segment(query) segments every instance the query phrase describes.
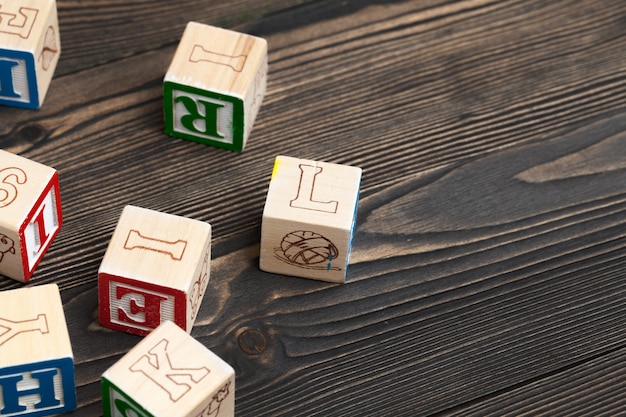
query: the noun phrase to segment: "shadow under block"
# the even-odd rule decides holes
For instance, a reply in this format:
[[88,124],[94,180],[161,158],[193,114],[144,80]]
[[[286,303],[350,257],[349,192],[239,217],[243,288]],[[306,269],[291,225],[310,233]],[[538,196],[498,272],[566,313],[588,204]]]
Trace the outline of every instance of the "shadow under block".
[[54,0],[0,0],[0,104],[35,109],[41,106],[50,84],[60,55],[60,45],[56,3]]
[[205,222],[133,206],[126,206],[123,210],[99,269],[98,280],[100,322],[104,327],[144,336],[165,321],[171,320],[184,330],[190,333],[210,277],[211,226]]
[[275,162],[264,208],[262,222],[260,268],[268,272],[339,283],[345,282],[356,216],[362,169],[356,167],[281,156],[277,156]]
[[104,417],[120,416],[159,417],[233,417],[235,401],[235,374],[233,368],[193,338],[171,322],[165,322],[140,342],[102,375],[102,390]]
[[62,219],[58,175],[55,169],[0,149],[0,274],[22,282],[28,282],[62,225]]
[[265,93],[268,67],[267,54],[267,43],[264,39],[228,30],[189,21],[164,79],[164,105],[165,133],[172,136],[235,151],[243,151]]
[[0,292],[0,416],[44,416],[70,411],[76,409],[76,397],[74,377],[74,360],[59,290],[55,283],[28,288]]

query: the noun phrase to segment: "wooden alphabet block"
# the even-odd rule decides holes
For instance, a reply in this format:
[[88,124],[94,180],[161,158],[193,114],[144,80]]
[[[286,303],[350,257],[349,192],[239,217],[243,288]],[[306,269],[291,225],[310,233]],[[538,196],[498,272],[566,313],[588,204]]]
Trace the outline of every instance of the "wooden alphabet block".
[[59,290],[55,283],[34,287],[0,292],[0,416],[44,416],[70,411],[76,409],[76,396],[74,378],[74,360]]
[[263,214],[261,240],[260,267],[264,271],[300,277],[340,283],[345,281],[355,222],[361,176],[361,169],[356,167],[281,156],[276,157]]
[[133,206],[126,206],[123,210],[99,269],[98,280],[100,323],[106,327],[139,335],[146,335],[164,321],[171,320],[187,332],[191,330],[210,277],[211,227],[208,223]]
[[0,274],[27,283],[61,227],[62,221],[58,174],[55,169],[0,149]]
[[146,417],[234,417],[235,372],[228,364],[170,321],[164,323],[146,337],[102,375],[102,392],[104,417],[127,417],[131,416]]
[[49,86],[60,55],[60,46],[56,4],[55,0],[0,0],[0,104],[35,109],[41,106]]
[[193,22],[189,22],[185,30],[173,59],[164,79],[164,107],[165,131],[168,135],[235,151],[243,151],[265,93],[268,66],[267,61],[267,43],[264,39],[232,31]]

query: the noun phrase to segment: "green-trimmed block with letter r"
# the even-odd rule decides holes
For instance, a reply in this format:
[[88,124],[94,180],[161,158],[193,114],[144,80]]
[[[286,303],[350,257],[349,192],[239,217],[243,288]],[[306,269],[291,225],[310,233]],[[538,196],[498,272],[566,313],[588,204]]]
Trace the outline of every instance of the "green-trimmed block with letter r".
[[268,66],[267,59],[267,42],[262,38],[189,21],[164,79],[164,109],[165,131],[168,135],[235,151],[243,151],[265,93]]

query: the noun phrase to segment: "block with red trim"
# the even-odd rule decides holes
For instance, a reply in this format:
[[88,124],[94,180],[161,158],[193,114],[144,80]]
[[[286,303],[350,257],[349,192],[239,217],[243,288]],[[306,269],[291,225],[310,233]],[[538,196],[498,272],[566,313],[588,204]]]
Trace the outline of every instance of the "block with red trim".
[[168,320],[147,336],[102,375],[103,417],[172,417],[233,417],[235,398],[235,374],[233,368],[199,342]]
[[76,409],[76,397],[73,355],[59,290],[55,284],[44,285],[0,292],[0,416],[5,417],[54,415]]
[[22,282],[28,282],[49,247],[61,228],[62,220],[58,174],[53,168],[5,151],[0,150],[0,274]]
[[196,317],[209,280],[210,270],[211,226],[205,222],[129,205],[124,208],[100,266],[98,276],[99,310],[100,322],[104,327],[144,336],[165,321],[170,320],[189,333]]

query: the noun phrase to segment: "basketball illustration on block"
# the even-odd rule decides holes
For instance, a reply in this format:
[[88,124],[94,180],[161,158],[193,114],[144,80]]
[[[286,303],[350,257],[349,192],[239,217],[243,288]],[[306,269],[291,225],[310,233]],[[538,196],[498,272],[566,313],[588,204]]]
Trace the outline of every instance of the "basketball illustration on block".
[[284,236],[280,244],[280,248],[276,248],[275,253],[277,258],[291,265],[309,269],[332,270],[341,270],[331,265],[332,261],[338,257],[339,253],[337,247],[329,240],[316,232],[298,230],[300,231],[291,232]]

